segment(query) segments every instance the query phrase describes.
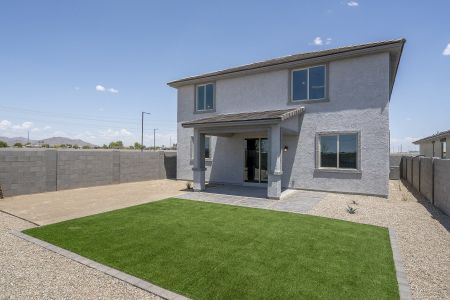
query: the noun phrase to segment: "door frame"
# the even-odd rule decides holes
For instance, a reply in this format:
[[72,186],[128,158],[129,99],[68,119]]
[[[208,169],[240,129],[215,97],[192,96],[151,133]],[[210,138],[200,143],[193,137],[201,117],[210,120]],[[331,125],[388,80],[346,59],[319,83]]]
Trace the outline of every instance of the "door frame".
[[[265,182],[261,182],[261,179],[260,180],[259,178],[259,182],[246,182],[245,179],[245,156],[247,149],[246,140],[249,139],[256,139],[258,140],[265,139],[269,142],[269,138],[266,136],[245,136],[247,137],[243,137],[242,142],[243,147],[242,156],[242,184],[245,186],[263,187],[267,187],[269,181]],[[266,165],[268,166],[269,162],[270,152],[270,148],[269,146],[269,151],[266,153],[268,154],[267,161]],[[261,155],[259,151],[259,166],[261,166]]]

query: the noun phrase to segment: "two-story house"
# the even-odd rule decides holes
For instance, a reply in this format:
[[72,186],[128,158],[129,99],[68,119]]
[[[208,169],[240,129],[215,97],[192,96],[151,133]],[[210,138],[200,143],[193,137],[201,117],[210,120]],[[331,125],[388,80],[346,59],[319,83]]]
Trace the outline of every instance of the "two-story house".
[[205,190],[205,181],[230,184],[267,186],[267,197],[279,200],[284,189],[300,189],[378,195],[386,197],[388,193],[389,163],[389,103],[405,39],[400,39],[299,54],[273,59],[173,81],[167,84],[178,90],[178,134],[177,175],[178,179],[193,180],[195,191]]
[[436,157],[444,159],[448,159],[447,152],[447,141],[450,140],[450,130],[448,130],[443,132],[439,132],[435,134],[418,140],[413,142],[413,144],[418,145],[420,150],[420,155],[428,157]]

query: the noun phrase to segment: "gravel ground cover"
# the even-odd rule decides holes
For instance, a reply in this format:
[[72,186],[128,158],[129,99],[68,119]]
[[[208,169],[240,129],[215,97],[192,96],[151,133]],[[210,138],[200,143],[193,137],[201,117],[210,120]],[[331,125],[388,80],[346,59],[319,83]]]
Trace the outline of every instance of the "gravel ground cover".
[[[394,228],[397,233],[403,263],[410,283],[413,299],[450,299],[450,218],[434,207],[425,199],[411,190],[400,181],[390,181],[390,195],[388,199],[374,197],[353,195],[335,194],[329,193],[324,200],[314,207],[310,214]],[[348,204],[357,209],[355,214],[349,214],[346,210]]]
[[70,260],[12,235],[7,232],[11,229],[22,230],[31,227],[30,223],[0,212],[0,299],[151,299],[155,300],[160,298],[133,286],[95,270]]

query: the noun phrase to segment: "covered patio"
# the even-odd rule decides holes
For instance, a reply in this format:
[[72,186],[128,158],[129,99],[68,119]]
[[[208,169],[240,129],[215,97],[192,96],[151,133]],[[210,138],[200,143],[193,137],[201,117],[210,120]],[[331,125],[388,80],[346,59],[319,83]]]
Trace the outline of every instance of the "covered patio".
[[[256,137],[264,137],[267,141],[268,148],[267,159],[267,198],[277,200],[281,198],[283,169],[282,164],[284,146],[283,145],[283,137],[290,135],[298,135],[300,130],[301,118],[304,111],[304,107],[296,107],[291,109],[231,114],[221,114],[210,117],[182,123],[183,128],[193,128],[194,132],[193,143],[193,185],[194,191],[205,191],[205,136],[231,137],[237,134],[245,134]],[[240,155],[237,153],[229,153],[229,155]]]

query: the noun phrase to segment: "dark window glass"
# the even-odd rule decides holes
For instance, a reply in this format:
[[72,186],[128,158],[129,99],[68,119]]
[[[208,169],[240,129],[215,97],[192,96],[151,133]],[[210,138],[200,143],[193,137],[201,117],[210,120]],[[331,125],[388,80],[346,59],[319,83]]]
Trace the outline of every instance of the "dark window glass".
[[309,69],[309,99],[323,99],[325,96],[325,67],[323,66],[317,66],[319,67],[314,67]]
[[205,137],[205,158],[210,158],[210,137]]
[[308,70],[306,69],[304,70],[294,71],[292,74],[292,94],[293,100],[306,100],[307,98],[307,87],[308,89],[307,82]]
[[442,139],[444,140],[441,140],[441,157],[442,159],[446,159],[447,157],[447,143],[446,139]]
[[321,167],[337,168],[337,136],[321,136],[320,139],[320,157]]
[[214,107],[214,86],[213,84],[209,84],[205,86],[206,88],[206,109],[213,109]]
[[205,86],[198,86],[197,89],[197,110],[204,110],[205,108]]
[[357,134],[350,134],[346,135],[339,135],[339,168],[353,169],[357,169]]

